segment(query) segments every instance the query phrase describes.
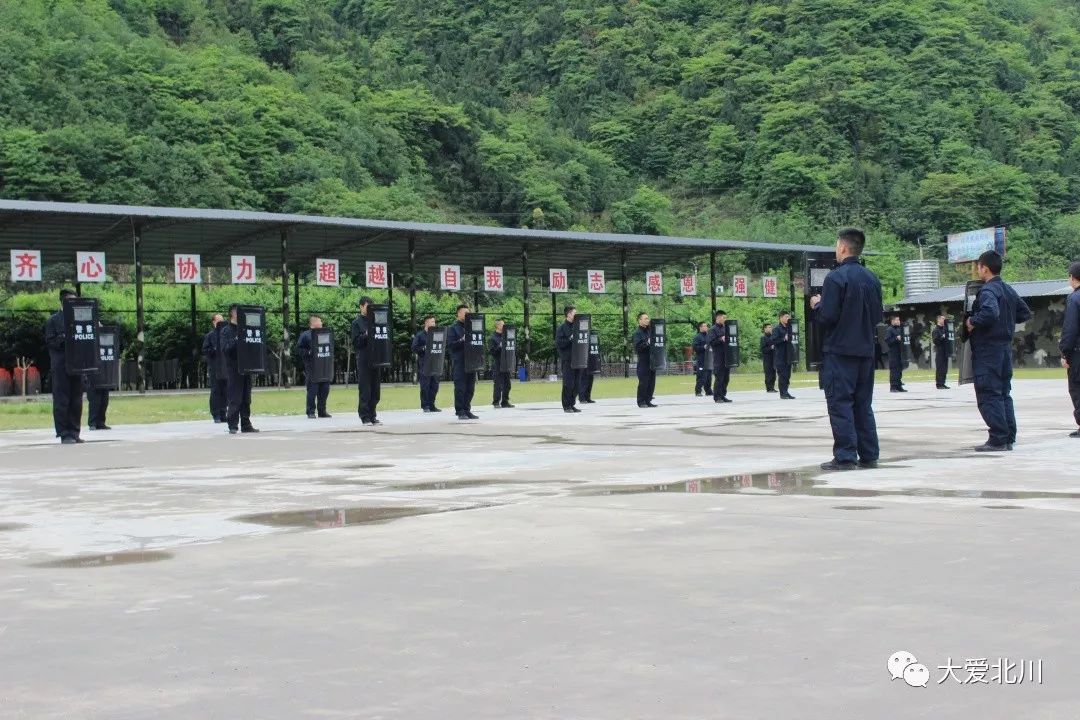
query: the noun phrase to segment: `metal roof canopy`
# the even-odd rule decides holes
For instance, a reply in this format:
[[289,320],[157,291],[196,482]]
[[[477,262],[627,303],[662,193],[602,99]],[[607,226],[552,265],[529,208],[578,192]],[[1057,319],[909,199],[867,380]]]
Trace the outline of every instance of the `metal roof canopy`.
[[527,248],[530,276],[546,275],[547,268],[565,268],[582,273],[591,269],[604,270],[610,280],[620,277],[622,251],[626,251],[627,275],[683,263],[713,251],[745,251],[787,256],[791,261],[808,254],[833,254],[833,247],[660,236],[536,230],[466,225],[389,221],[230,210],[129,206],[10,200],[0,199],[0,252],[19,249],[42,250],[43,263],[74,262],[76,251],[104,251],[109,263],[127,264],[133,262],[133,238],[137,227],[141,236],[140,253],[143,266],[172,266],[174,252],[199,254],[205,267],[229,267],[231,254],[255,255],[259,267],[279,272],[282,266],[281,231],[287,231],[287,260],[290,271],[313,272],[316,258],[336,258],[342,261],[342,272],[362,272],[366,260],[388,261],[390,271],[399,274],[410,272],[410,240],[413,246],[415,272],[435,277],[441,264],[461,265],[462,275],[478,275],[485,266],[505,266],[507,276],[518,276],[523,249]]
[[[1010,284],[1022,298],[1065,296],[1069,295],[1073,290],[1067,279],[1046,281],[1023,281]],[[897,302],[895,306],[910,306],[928,304],[935,304],[958,303],[964,301],[964,285],[954,285],[939,288],[905,298]]]

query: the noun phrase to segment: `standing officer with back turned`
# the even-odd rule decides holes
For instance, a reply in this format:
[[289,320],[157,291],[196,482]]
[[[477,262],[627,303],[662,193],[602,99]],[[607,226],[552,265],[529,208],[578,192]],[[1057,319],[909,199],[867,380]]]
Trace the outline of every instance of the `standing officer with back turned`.
[[836,247],[836,258],[839,265],[826,276],[821,294],[811,298],[812,318],[824,328],[823,359],[821,374],[834,441],[832,460],[820,466],[825,470],[846,470],[876,466],[879,455],[879,444],[872,405],[874,378],[876,327],[883,315],[881,284],[876,276],[858,261],[865,244],[865,235],[861,230],[849,228],[840,231]]
[[632,342],[637,358],[637,367],[636,371],[638,380],[637,391],[637,407],[642,408],[651,408],[658,407],[652,401],[655,391],[656,371],[652,369],[651,359],[652,341],[650,334],[650,317],[645,313],[640,313],[638,317],[638,327],[633,336]]
[[1030,310],[1013,288],[1001,280],[1002,257],[993,250],[982,253],[977,263],[977,274],[985,283],[979,291],[966,324],[970,337],[975,390],[979,411],[989,430],[988,442],[974,449],[980,452],[996,452],[1012,450],[1016,439],[1017,427],[1011,394],[1012,362],[1011,346],[1016,324],[1025,322],[1032,317]]
[[577,392],[580,371],[573,368],[571,359],[574,336],[573,322],[576,315],[576,309],[569,305],[564,308],[565,321],[557,330],[555,337],[555,343],[560,361],[560,369],[563,380],[561,400],[564,413],[580,413],[580,409],[576,408]]
[[890,392],[907,392],[902,383],[902,374],[904,366],[904,343],[900,317],[896,315],[892,317],[890,326],[887,331],[885,341],[888,349],[890,378]]
[[377,408],[381,394],[381,368],[373,365],[371,331],[371,322],[368,316],[373,300],[365,295],[359,302],[359,314],[353,321],[351,327],[351,339],[356,358],[356,373],[359,391],[358,413],[363,425],[378,425],[382,424],[377,417]]
[[465,348],[468,338],[468,331],[465,325],[465,319],[470,307],[466,304],[461,304],[457,307],[456,320],[447,331],[446,345],[451,358],[454,387],[454,401],[457,420],[472,420],[479,419],[471,410],[471,403],[475,390],[476,372],[465,372]]
[[945,315],[938,315],[932,334],[932,343],[934,347],[934,355],[936,375],[936,389],[949,389],[946,383],[951,348],[946,323]]
[[63,308],[63,301],[69,297],[77,297],[75,292],[65,289],[60,291],[61,310],[51,316],[45,325],[45,340],[49,350],[54,424],[56,436],[60,438],[62,444],[75,444],[85,442],[80,438],[83,395],[83,375],[68,375],[65,353],[66,331]]
[[707,322],[701,322],[698,326],[698,332],[693,339],[692,348],[695,354],[695,396],[700,398],[704,394],[711,394],[712,384],[712,363],[708,358],[708,334],[709,326]]

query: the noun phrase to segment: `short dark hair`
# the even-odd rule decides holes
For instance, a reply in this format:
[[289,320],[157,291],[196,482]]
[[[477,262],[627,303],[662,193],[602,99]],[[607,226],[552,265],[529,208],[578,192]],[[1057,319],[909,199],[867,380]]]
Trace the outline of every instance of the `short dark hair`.
[[860,229],[852,227],[840,229],[838,236],[839,241],[845,245],[853,254],[857,256],[862,254],[866,242],[865,233]]
[[572,311],[576,310],[575,306],[571,305],[568,305],[564,306],[564,315],[568,314]]
[[1070,264],[1068,270],[1070,276],[1075,279],[1080,280],[1080,261],[1077,261]]
[[790,317],[791,313],[790,312],[785,310],[780,312],[778,317],[782,318],[786,316]]
[[767,327],[771,327],[771,323],[767,322],[765,323],[763,323],[761,329],[763,330]]
[[719,309],[714,312],[714,319],[722,315],[725,316],[727,315],[726,311],[722,310],[723,309]]
[[999,275],[1002,269],[1003,263],[1002,257],[996,252],[991,250],[981,254],[978,259],[978,264],[983,266],[990,270],[993,275]]
[[60,290],[59,295],[60,299],[62,300],[68,297],[76,297],[77,295],[73,290],[65,288],[65,289]]
[[644,315],[645,317],[648,313],[644,311],[638,313],[637,318],[638,322]]
[[319,315],[315,314],[310,314],[309,317],[309,321],[313,319],[317,319],[321,320],[322,319]]
[[433,314],[428,314],[423,317],[423,321],[425,322],[429,319],[436,319],[436,316]]
[[359,298],[359,306],[369,305],[373,303],[373,299],[366,295]]
[[463,303],[458,305],[455,311],[455,313],[463,309],[468,310],[471,308],[468,304]]

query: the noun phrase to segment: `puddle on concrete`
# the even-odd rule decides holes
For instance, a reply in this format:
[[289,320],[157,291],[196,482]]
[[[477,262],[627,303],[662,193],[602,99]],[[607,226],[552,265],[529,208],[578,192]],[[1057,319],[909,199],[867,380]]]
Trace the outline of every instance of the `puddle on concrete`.
[[233,521],[279,527],[289,527],[323,529],[385,522],[405,517],[451,512],[457,510],[473,509],[478,506],[455,508],[408,506],[372,506],[366,507],[326,508],[262,513],[233,517]]
[[1014,505],[984,505],[983,507],[987,509],[1004,510],[1016,510],[1025,509],[1024,506]]
[[881,506],[863,505],[842,505],[840,506],[833,506],[833,509],[841,510],[860,511],[864,511],[882,509]]
[[665,493],[683,493],[797,495],[832,497],[878,497],[899,496],[984,499],[1080,499],[1080,492],[1066,492],[1015,490],[957,490],[919,487],[883,490],[830,486],[826,480],[815,480],[812,476],[821,474],[810,471],[787,471],[783,472],[736,475],[714,478],[707,478],[668,483],[597,486],[578,489],[574,494],[584,496]]
[[135,550],[89,556],[76,556],[33,564],[33,567],[42,568],[86,568],[156,562],[171,559],[173,554],[165,551],[147,550]]
[[334,469],[349,470],[355,470],[376,469],[389,468],[396,467],[392,464],[384,463],[358,463],[356,464],[345,464],[332,466]]
[[587,482],[582,480],[561,480],[557,481],[545,480],[533,480],[517,478],[513,479],[501,478],[482,478],[478,479],[464,479],[419,483],[391,485],[387,489],[406,491],[432,491],[504,485],[537,484],[549,484],[553,482],[561,484],[581,484]]
[[28,527],[28,525],[20,523],[8,522],[0,522],[0,532],[12,531],[24,529]]

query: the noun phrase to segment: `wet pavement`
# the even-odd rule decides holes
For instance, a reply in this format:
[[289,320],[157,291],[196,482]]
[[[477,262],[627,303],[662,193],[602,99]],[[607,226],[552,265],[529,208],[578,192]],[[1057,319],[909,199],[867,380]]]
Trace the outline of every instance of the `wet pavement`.
[[[379,429],[360,428],[356,419],[257,418],[260,435],[229,437],[211,422],[119,427],[85,445],[60,447],[42,431],[0,433],[0,678],[0,705],[15,718],[361,717],[365,718],[654,718],[1079,717],[1080,563],[1073,558],[1080,508],[1080,485],[1063,382],[1021,381],[1015,391],[1021,433],[1015,452],[989,456],[970,451],[985,438],[969,387],[944,393],[913,384],[910,396],[876,395],[883,456],[878,469],[823,474],[831,443],[821,395],[806,388],[790,403],[762,393],[739,393],[724,407],[692,396],[658,398],[659,409],[638,412],[630,400],[603,400],[569,419],[552,404],[480,412],[476,424],[417,413],[387,412]],[[1043,684],[937,683],[944,662],[997,657],[1044,661]],[[885,659],[902,648],[931,669],[926,689],[890,680]]]

